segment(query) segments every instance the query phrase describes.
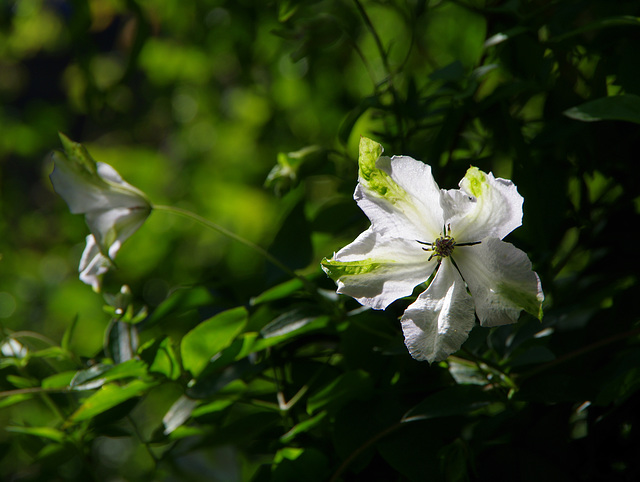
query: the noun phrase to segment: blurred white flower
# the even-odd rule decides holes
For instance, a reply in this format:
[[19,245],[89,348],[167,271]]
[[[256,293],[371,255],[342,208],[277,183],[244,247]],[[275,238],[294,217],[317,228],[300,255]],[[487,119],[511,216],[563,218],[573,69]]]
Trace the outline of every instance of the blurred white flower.
[[92,286],[95,291],[101,291],[101,276],[113,265],[113,261],[122,245],[144,222],[151,212],[152,205],[143,192],[124,181],[118,173],[110,165],[94,161],[84,147],[60,134],[65,153],[56,151],[53,155],[54,169],[50,176],[54,189],[67,203],[71,212],[75,214],[84,214],[91,233],[86,239],[87,243],[81,259],[79,268],[81,281]]
[[7,338],[0,346],[0,352],[4,357],[13,358],[17,358],[21,359],[26,357],[28,353],[28,349],[14,338]]
[[364,305],[376,309],[384,309],[395,300],[411,295],[416,286],[431,280],[428,286],[406,310],[401,320],[406,344],[413,357],[419,360],[440,361],[459,349],[474,325],[476,313],[482,326],[496,326],[515,322],[523,309],[539,318],[542,314],[541,305],[544,298],[540,282],[526,254],[502,239],[521,224],[523,199],[511,181],[494,177],[474,167],[470,168],[460,183],[460,189],[440,190],[432,176],[430,166],[407,156],[381,157],[383,149],[378,143],[362,137],[360,145],[359,168],[359,182],[354,195],[355,200],[371,221],[371,227],[330,259],[323,260],[323,269],[338,285],[337,291],[351,296]]

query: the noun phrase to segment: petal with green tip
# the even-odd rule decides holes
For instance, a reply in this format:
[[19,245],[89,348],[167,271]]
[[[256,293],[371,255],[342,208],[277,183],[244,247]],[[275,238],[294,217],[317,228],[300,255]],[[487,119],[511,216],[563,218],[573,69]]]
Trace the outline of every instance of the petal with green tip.
[[446,223],[451,225],[452,235],[458,242],[475,242],[487,237],[496,237],[501,239],[521,225],[523,199],[512,181],[494,177],[491,172],[487,174],[475,167],[471,167],[459,184],[461,189],[443,191],[441,202]]
[[421,240],[430,242],[442,231],[443,221],[442,209],[440,207],[440,191],[432,175],[430,166],[407,156],[395,156],[391,158],[381,155],[383,148],[372,140],[361,138],[359,164],[360,168],[359,183],[353,197],[370,220],[375,229],[390,236]]
[[351,296],[364,305],[376,309],[384,309],[392,302],[404,296],[410,295],[415,287],[430,277],[436,264],[435,260],[428,261],[430,255],[421,249],[419,243],[398,238],[384,237],[371,228],[359,236],[356,240],[335,254],[333,258],[323,260],[322,265],[323,269],[338,285],[337,292]]
[[479,245],[456,248],[453,257],[472,295],[478,317],[483,326],[496,326],[516,322],[522,309],[540,319],[542,315],[542,304],[544,297],[539,277],[532,269],[532,265],[526,254],[511,244],[495,238],[486,238]]
[[[96,290],[100,290],[100,276],[112,265],[112,261],[121,246],[145,221],[152,209],[151,204],[144,193],[123,180],[116,170],[106,164],[94,161],[84,147],[61,134],[61,139],[65,152],[57,152],[53,154],[54,168],[50,176],[54,189],[67,203],[71,212],[75,214],[85,214],[85,219],[92,234],[88,241],[80,266],[81,279]],[[95,254],[97,248],[101,257]]]

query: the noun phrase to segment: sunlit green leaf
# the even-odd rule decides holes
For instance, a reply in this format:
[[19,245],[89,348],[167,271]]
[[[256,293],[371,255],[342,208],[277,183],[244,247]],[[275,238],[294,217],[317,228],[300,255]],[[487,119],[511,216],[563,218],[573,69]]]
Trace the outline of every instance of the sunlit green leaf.
[[162,420],[164,428],[163,434],[167,435],[171,433],[187,421],[190,417],[193,410],[199,402],[183,395],[173,404]]
[[30,435],[54,441],[55,442],[61,443],[65,440],[66,436],[65,432],[61,430],[56,429],[52,427],[29,427],[9,426],[5,429],[10,432]]
[[172,380],[176,380],[181,375],[181,366],[169,337],[165,337],[158,340],[151,340],[141,347],[140,352],[140,357],[148,364],[150,373],[158,373],[163,375]]
[[67,388],[71,386],[72,381],[76,375],[77,372],[71,371],[61,372],[50,376],[42,380],[41,384],[42,388]]
[[133,359],[117,365],[101,364],[96,364],[88,369],[77,372],[71,382],[71,388],[75,390],[85,390],[97,388],[109,382],[129,378],[141,378],[147,376],[147,365],[141,360]]
[[297,424],[293,427],[285,434],[280,437],[280,442],[287,444],[297,437],[299,434],[303,434],[308,431],[321,424],[328,414],[329,413],[325,411],[321,411],[315,415]]
[[265,291],[259,295],[251,299],[251,304],[255,306],[264,303],[281,299],[287,297],[300,290],[303,286],[302,281],[296,278],[286,281],[271,288]]
[[156,384],[156,382],[148,382],[141,380],[135,380],[125,385],[110,384],[102,386],[99,390],[88,398],[84,402],[70,417],[67,422],[72,423],[90,419],[128,400],[142,395]]
[[196,377],[200,374],[212,357],[228,346],[241,331],[247,323],[248,315],[245,308],[240,307],[225,311],[201,323],[183,337],[181,344],[181,355],[184,368]]

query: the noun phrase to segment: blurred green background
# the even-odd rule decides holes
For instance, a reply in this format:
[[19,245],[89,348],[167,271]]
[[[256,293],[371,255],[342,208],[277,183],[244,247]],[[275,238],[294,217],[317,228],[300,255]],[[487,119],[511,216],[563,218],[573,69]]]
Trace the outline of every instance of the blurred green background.
[[[638,480],[640,439],[637,410],[640,386],[638,260],[634,236],[640,210],[638,154],[640,147],[640,4],[635,0],[378,0],[253,1],[103,0],[0,0],[0,326],[3,338],[13,337],[33,350],[61,343],[70,325],[76,327],[65,348],[79,370],[101,360],[111,316],[103,310],[104,298],[77,280],[77,266],[88,230],[82,217],[71,215],[48,181],[51,150],[60,148],[58,131],[85,145],[96,160],[112,164],[128,182],[146,192],[154,203],[187,208],[260,245],[319,286],[336,310],[309,302],[332,321],[308,339],[297,340],[312,354],[301,362],[291,345],[274,346],[264,358],[273,371],[281,368],[293,394],[315,376],[305,410],[271,425],[257,446],[243,440],[214,452],[188,456],[207,467],[188,471],[169,455],[154,464],[115,435],[100,424],[85,426],[75,445],[95,456],[95,480],[159,480],[268,480],[379,480],[487,480],[488,475],[506,480]],[[357,145],[361,135],[379,140],[388,154],[408,154],[431,164],[439,187],[453,189],[470,164],[514,181],[525,200],[523,225],[507,239],[529,254],[546,294],[543,325],[526,315],[515,326],[474,330],[460,357],[437,366],[413,361],[404,348],[397,318],[407,303],[401,300],[384,313],[358,312],[355,301],[327,297],[336,287],[320,270],[319,261],[355,238],[369,223],[351,198],[357,179]],[[175,317],[144,339],[153,341],[162,330],[176,341],[205,318],[226,308],[249,306],[251,327],[264,326],[304,297],[293,289],[260,312],[248,301],[288,278],[250,249],[181,218],[156,211],[118,253],[118,268],[105,277],[105,292],[116,293],[124,283],[132,288],[135,307],[147,306],[151,313],[179,289],[211,295],[197,319]],[[12,480],[46,480],[47,455],[11,431],[0,434],[2,475]],[[48,419],[42,404],[9,398],[1,418],[4,424],[61,427],[71,436],[69,425]],[[20,366],[5,352],[0,372],[3,393],[22,388],[14,375],[37,385],[46,376],[73,368]],[[142,407],[161,418],[188,383],[170,375],[157,402]],[[428,424],[385,436],[385,428],[416,407]],[[239,401],[252,406],[255,397],[273,401],[279,389],[270,378]],[[280,438],[294,422],[316,421],[294,444]],[[475,412],[486,400],[470,386],[504,395],[485,412]],[[60,480],[72,480],[85,472],[73,465],[57,474]],[[353,388],[324,399],[336,379]],[[226,425],[201,413],[199,427]],[[60,403],[63,418],[75,410]],[[86,433],[102,434],[95,445]],[[423,406],[421,400],[445,393]],[[242,374],[249,387],[253,375]],[[327,416],[325,427],[315,418]]]

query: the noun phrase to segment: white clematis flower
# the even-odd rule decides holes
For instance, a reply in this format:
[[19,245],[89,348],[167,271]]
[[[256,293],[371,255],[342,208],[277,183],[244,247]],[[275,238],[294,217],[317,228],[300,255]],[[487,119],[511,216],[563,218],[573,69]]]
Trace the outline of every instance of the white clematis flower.
[[351,243],[322,263],[323,269],[338,284],[337,292],[351,296],[364,305],[376,309],[384,309],[395,300],[412,294],[415,287],[430,280],[428,286],[406,310],[401,319],[406,345],[414,358],[431,362],[440,361],[459,349],[473,327],[477,315],[481,325],[490,327],[516,322],[522,309],[541,319],[544,296],[539,279],[525,253],[501,239],[521,225],[523,200],[512,181],[497,178],[471,166],[456,190],[440,190],[433,178],[430,166],[407,156],[382,157],[382,145],[362,137],[360,144],[359,167],[359,182],[354,194],[355,200],[371,221],[371,226]]
[[83,146],[59,134],[65,151],[53,153],[54,169],[50,176],[55,191],[63,197],[73,214],[84,214],[91,233],[86,239],[86,247],[82,255],[79,268],[80,278],[83,282],[92,286],[95,291],[101,291],[101,276],[113,265],[113,261],[122,245],[144,222],[151,212],[152,206],[144,193],[123,180],[116,170],[107,164],[94,161]]

